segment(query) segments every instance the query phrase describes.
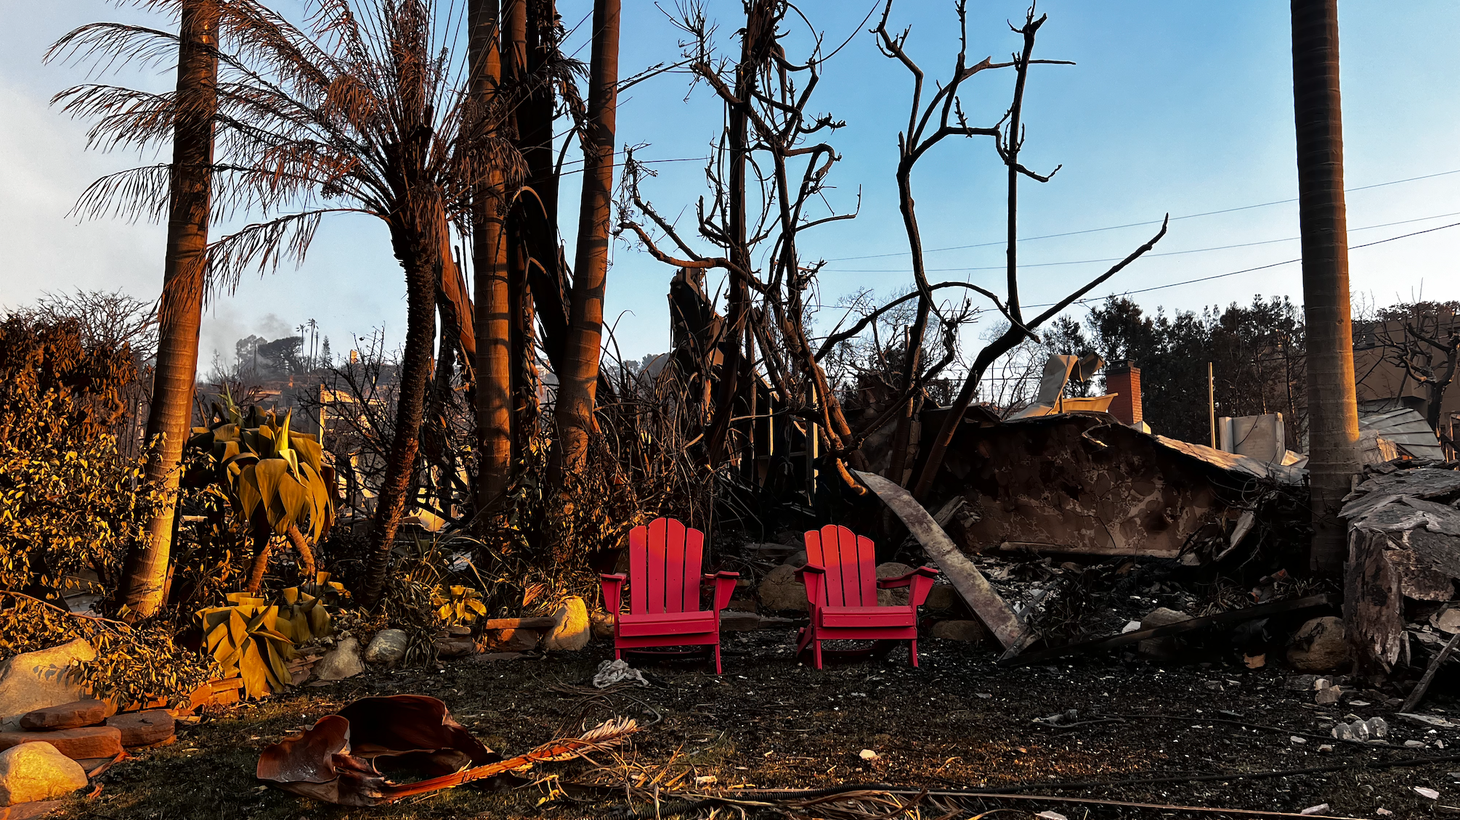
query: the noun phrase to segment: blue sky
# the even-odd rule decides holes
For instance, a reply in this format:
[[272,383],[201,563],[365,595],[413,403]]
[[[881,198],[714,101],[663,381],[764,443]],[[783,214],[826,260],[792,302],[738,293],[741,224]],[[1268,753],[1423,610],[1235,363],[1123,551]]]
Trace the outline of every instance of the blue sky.
[[[1163,0],[1046,0],[1037,56],[1074,60],[1078,65],[1039,67],[1029,81],[1024,161],[1038,170],[1064,166],[1050,184],[1025,183],[1021,189],[1022,289],[1027,305],[1052,301],[1104,269],[1109,263],[1051,264],[1121,257],[1155,231],[1150,224],[1047,239],[1033,238],[1289,200],[1295,197],[1288,4],[1279,0],[1229,0],[1218,4]],[[162,229],[118,221],[79,224],[65,212],[91,178],[136,162],[135,157],[86,153],[83,127],[48,108],[49,95],[83,79],[79,71],[39,61],[47,45],[76,25],[93,20],[142,18],[101,0],[42,3],[0,0],[0,223],[9,235],[0,244],[0,305],[21,305],[47,290],[117,287],[153,299],[161,282]],[[1347,185],[1352,188],[1460,170],[1460,52],[1453,47],[1460,6],[1439,0],[1340,2]],[[906,246],[895,195],[896,135],[907,119],[909,76],[878,52],[862,21],[873,0],[812,0],[801,5],[829,42],[851,41],[827,66],[812,107],[848,121],[831,139],[843,158],[833,172],[832,204],[850,210],[861,191],[860,217],[818,229],[801,240],[805,254],[829,260],[819,285],[822,304],[864,287],[886,296],[910,286]],[[230,356],[234,339],[252,332],[276,338],[313,316],[340,353],[352,337],[382,325],[393,342],[403,336],[404,286],[381,224],[362,217],[327,223],[304,268],[245,280],[235,295],[212,304],[204,327],[204,366],[215,348]],[[1297,258],[1297,204],[1285,203],[1175,221],[1162,245],[1095,293],[1132,292]],[[913,179],[925,246],[936,249],[995,243],[1004,235],[1003,169],[987,140],[948,140],[920,163]],[[720,123],[719,109],[701,86],[686,100],[687,78],[671,74],[634,87],[620,103],[619,143],[639,145],[642,160],[705,157]],[[1460,227],[1351,251],[1354,298],[1383,305],[1407,298],[1460,299],[1460,280],[1454,276]],[[1348,199],[1352,246],[1460,221],[1459,173],[1351,192]],[[673,271],[622,241],[615,244],[607,311],[627,356],[662,351],[669,343],[665,292]],[[1142,305],[1170,310],[1250,300],[1254,294],[1301,296],[1299,266],[1293,264],[1134,295]],[[958,43],[951,1],[898,0],[893,27],[912,27],[907,46],[931,79],[948,75]],[[625,0],[621,74],[676,57],[678,33],[653,2]],[[1004,58],[1018,45],[1004,23],[1023,17],[1019,2],[970,2],[970,56]],[[663,214],[690,213],[704,186],[698,162],[665,162],[643,189]],[[934,277],[1001,286],[1002,245],[929,253]],[[972,80],[964,104],[974,123],[993,123],[1006,105],[1013,74],[991,71]],[[736,29],[737,1],[708,2],[724,40]],[[592,6],[588,0],[558,0],[567,26],[579,24]],[[563,227],[570,237],[576,216],[576,179],[564,189]],[[170,76],[123,74],[124,81],[166,86]],[[586,24],[570,40],[569,51],[584,45]]]

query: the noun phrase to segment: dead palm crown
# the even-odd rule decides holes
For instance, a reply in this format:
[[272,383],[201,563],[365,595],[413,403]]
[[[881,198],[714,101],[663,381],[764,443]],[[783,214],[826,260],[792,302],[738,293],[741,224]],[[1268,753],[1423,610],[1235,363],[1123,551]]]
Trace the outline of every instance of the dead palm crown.
[[[407,334],[398,389],[396,432],[380,493],[363,603],[378,597],[392,540],[411,485],[435,332],[434,309],[443,265],[450,265],[450,230],[469,230],[469,194],[495,171],[493,196],[511,196],[521,183],[521,159],[501,126],[512,103],[508,94],[468,95],[465,31],[466,3],[455,0],[307,0],[304,22],[297,26],[255,0],[203,0],[215,2],[220,16],[212,212],[216,220],[235,218],[255,220],[209,244],[207,277],[210,292],[232,291],[246,269],[272,270],[285,260],[301,263],[325,214],[362,213],[384,220],[407,282]],[[176,92],[153,92],[94,82],[61,91],[53,101],[70,115],[92,121],[90,147],[163,150],[171,145],[176,119],[187,115]],[[124,65],[167,65],[178,54],[178,35],[138,25],[95,23],[72,31],[52,47],[47,59],[82,60],[106,72]],[[167,215],[172,166],[164,163],[135,168],[98,179],[82,194],[75,211],[88,218],[112,214],[161,220]],[[132,5],[176,14],[192,0],[130,0]]]

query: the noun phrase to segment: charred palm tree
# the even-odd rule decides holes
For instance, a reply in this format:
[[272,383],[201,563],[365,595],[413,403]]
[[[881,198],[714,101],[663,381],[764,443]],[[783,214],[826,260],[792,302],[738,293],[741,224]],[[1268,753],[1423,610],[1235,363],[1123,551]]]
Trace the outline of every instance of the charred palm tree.
[[149,483],[162,489],[163,501],[148,522],[145,537],[133,545],[126,557],[121,584],[121,600],[136,616],[149,617],[162,605],[165,594],[184,444],[190,436],[209,230],[213,150],[213,123],[217,105],[219,9],[216,0],[185,0],[179,3],[180,22],[177,51],[177,75],[172,122],[173,159],[168,174],[168,225],[162,294],[159,303],[157,359],[145,439],[156,444],[148,453],[145,474]]
[[[413,485],[426,392],[431,372],[438,290],[449,261],[450,230],[468,228],[470,191],[493,168],[517,175],[514,147],[491,136],[496,113],[472,108],[479,104],[466,94],[467,69],[453,50],[463,23],[461,5],[425,0],[311,0],[306,23],[296,25],[256,0],[221,2],[214,216],[240,213],[259,219],[208,246],[208,271],[213,289],[232,289],[246,269],[268,270],[285,261],[302,262],[325,215],[349,213],[370,215],[384,221],[406,280],[407,332],[398,384],[393,436],[379,496],[360,602],[373,605],[381,594],[396,529]],[[149,146],[168,138],[184,108],[178,94],[156,94],[105,84],[86,84],[56,97],[72,115],[94,119],[93,139],[109,146]],[[83,195],[78,207],[84,213],[157,214],[167,201],[170,165],[136,168],[97,180]],[[146,61],[177,48],[178,36],[150,28],[96,23],[74,31],[57,44],[57,53],[89,54],[106,61]]]
[[584,170],[576,254],[565,349],[560,372],[555,416],[558,427],[558,457],[564,475],[573,475],[585,465],[590,438],[597,430],[594,414],[603,328],[603,309],[610,237],[616,113],[620,0],[595,0],[587,114],[581,137],[584,154]]
[[1346,551],[1346,532],[1337,512],[1358,468],[1357,452],[1358,425],[1349,292],[1345,201],[1343,191],[1343,162],[1337,0],[1292,0],[1293,71],[1304,301],[1308,342],[1310,469],[1314,536],[1309,562],[1314,569],[1331,574],[1340,571]]

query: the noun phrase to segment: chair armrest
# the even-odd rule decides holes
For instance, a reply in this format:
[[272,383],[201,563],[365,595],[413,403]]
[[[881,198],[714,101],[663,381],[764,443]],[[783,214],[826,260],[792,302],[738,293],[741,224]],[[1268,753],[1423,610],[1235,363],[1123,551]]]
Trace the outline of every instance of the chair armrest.
[[809,610],[814,613],[818,609],[826,573],[826,569],[822,566],[809,563],[796,571],[795,576],[803,582],[806,590]]
[[932,587],[938,571],[926,566],[922,566],[900,577],[879,580],[877,585],[879,589],[893,588],[909,586],[909,604],[914,610],[924,603]]
[[739,576],[739,572],[721,571],[712,575],[707,574],[703,576],[702,583],[714,582],[714,611],[723,610],[728,604],[733,594]]
[[912,583],[915,578],[921,576],[931,579],[936,577],[938,571],[926,566],[922,566],[904,575],[885,579],[878,579],[877,584],[878,589],[886,589],[907,586]]
[[617,615],[621,612],[621,594],[622,588],[627,579],[627,575],[619,574],[602,574],[600,580],[605,609],[609,613]]

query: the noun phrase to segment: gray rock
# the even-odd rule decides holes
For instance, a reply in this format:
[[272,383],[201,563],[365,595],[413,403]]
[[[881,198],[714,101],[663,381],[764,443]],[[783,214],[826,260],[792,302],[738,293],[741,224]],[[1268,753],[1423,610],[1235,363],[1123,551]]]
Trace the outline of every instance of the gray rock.
[[[906,606],[909,601],[909,591],[907,587],[893,589],[878,589],[878,606]],[[895,578],[911,573],[915,569],[907,565],[895,562],[888,562],[876,566],[877,579]]]
[[84,700],[89,695],[71,668],[74,662],[88,662],[96,657],[94,648],[86,640],[78,638],[68,643],[42,650],[17,655],[0,664],[0,731],[12,731],[19,728],[19,719],[28,712]]
[[402,630],[393,628],[382,630],[372,639],[365,652],[364,660],[369,663],[393,666],[403,659],[407,650],[409,639],[407,633]]
[[988,633],[981,624],[974,620],[948,620],[935,623],[930,631],[931,637],[949,640],[977,643],[983,641]]
[[729,609],[720,612],[720,624],[721,632],[747,632],[754,631],[760,628],[761,617],[756,613]]
[[358,640],[350,635],[337,643],[335,647],[326,653],[314,667],[312,671],[315,678],[322,681],[336,681],[346,679],[365,671],[365,666],[361,658],[361,651]]
[[88,779],[82,767],[47,742],[31,742],[12,747],[0,753],[0,807],[47,800],[62,797],[87,786]]
[[1330,705],[1338,703],[1342,694],[1342,688],[1337,686],[1329,686],[1316,691],[1315,696],[1315,703],[1321,705]]
[[[1141,620],[1141,629],[1150,629],[1182,622],[1190,619],[1190,615],[1161,606],[1148,614]],[[1174,654],[1178,648],[1177,638],[1172,637],[1146,639],[1139,642],[1138,651],[1145,655],[1164,657]]]
[[577,651],[583,649],[589,641],[591,628],[585,601],[579,596],[569,596],[561,602],[553,615],[556,625],[543,640],[544,649],[551,651]]
[[798,569],[805,566],[808,562],[807,552],[803,549],[790,555],[783,563]]
[[1292,644],[1287,651],[1287,661],[1297,670],[1303,672],[1328,672],[1350,663],[1351,655],[1342,620],[1332,615],[1309,620],[1295,633]]
[[766,609],[772,611],[793,610],[804,611],[808,609],[805,588],[802,581],[795,577],[796,568],[786,565],[780,565],[771,570],[762,580],[758,591],[761,605]]

